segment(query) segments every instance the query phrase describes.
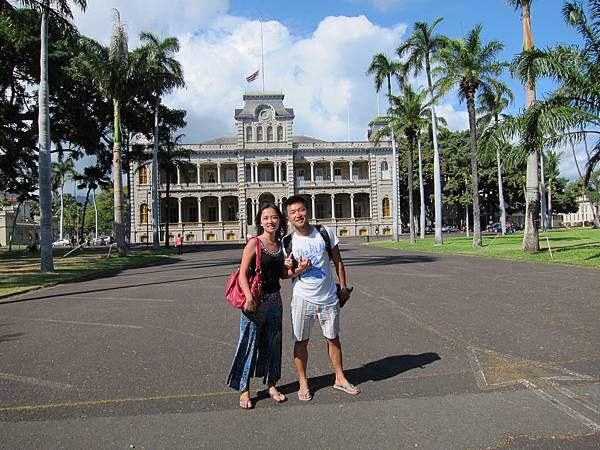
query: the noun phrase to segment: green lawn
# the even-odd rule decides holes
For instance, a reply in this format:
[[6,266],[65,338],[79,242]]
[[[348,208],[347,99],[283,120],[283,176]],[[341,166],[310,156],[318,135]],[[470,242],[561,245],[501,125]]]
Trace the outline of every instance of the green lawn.
[[102,276],[129,267],[147,263],[154,263],[165,259],[172,253],[164,250],[156,251],[141,249],[133,249],[127,257],[118,257],[113,253],[111,257],[107,258],[108,248],[92,248],[74,252],[71,256],[63,257],[67,250],[59,250],[54,252],[54,259],[55,271],[51,273],[40,273],[40,262],[39,253],[33,255],[21,252],[11,254],[4,252],[0,253],[0,297],[9,295],[48,285],[76,281],[86,277]]
[[[431,235],[424,240],[417,239],[417,243],[412,246],[405,235],[400,242],[382,241],[374,242],[369,245],[429,252],[459,254],[515,260],[523,260],[535,262],[569,264],[600,268],[600,230],[588,229],[577,229],[573,230],[553,230],[546,233],[540,232],[540,252],[536,254],[525,254],[521,249],[523,234],[519,233],[505,236],[483,236],[483,249],[472,249],[472,238],[444,236],[444,246],[435,246]],[[547,249],[549,244],[551,252]]]

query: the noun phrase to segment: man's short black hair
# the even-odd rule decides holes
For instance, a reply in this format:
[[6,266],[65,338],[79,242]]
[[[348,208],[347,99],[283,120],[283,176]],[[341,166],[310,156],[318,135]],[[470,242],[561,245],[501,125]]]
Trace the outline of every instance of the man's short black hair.
[[308,207],[306,199],[303,197],[298,195],[294,195],[290,197],[285,200],[284,205],[284,210],[287,214],[287,207],[292,204],[298,203],[302,203],[305,208],[307,208]]

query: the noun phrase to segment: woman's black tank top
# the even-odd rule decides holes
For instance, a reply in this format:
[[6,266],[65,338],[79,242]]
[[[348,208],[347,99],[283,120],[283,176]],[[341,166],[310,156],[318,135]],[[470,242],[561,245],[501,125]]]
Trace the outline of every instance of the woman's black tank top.
[[[260,241],[261,249],[261,259],[262,275],[263,293],[277,293],[280,289],[280,276],[284,263],[284,258],[281,246],[277,252],[273,253],[266,249]],[[254,256],[251,266],[251,271],[254,272],[255,268],[255,258]]]

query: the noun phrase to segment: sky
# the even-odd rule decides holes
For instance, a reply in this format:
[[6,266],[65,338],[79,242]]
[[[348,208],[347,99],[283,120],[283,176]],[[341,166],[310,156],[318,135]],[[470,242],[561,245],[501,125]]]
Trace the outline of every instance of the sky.
[[[242,94],[262,90],[261,78],[249,84],[244,78],[261,67],[261,26],[263,38],[265,90],[284,92],[284,104],[295,111],[294,132],[325,140],[341,141],[365,139],[368,122],[380,112],[385,112],[385,97],[375,93],[373,77],[365,74],[373,55],[382,52],[393,58],[396,49],[410,33],[415,21],[431,21],[443,17],[436,31],[451,37],[461,37],[478,24],[482,25],[484,42],[496,39],[506,44],[500,59],[510,61],[522,48],[522,28],[520,14],[502,0],[305,0],[300,2],[265,0],[90,0],[86,12],[74,11],[74,23],[81,33],[108,45],[111,29],[112,8],[117,8],[128,30],[130,50],[139,45],[138,35],[142,31],[150,31],[161,37],[176,36],[182,48],[176,57],[183,65],[186,87],[168,94],[163,101],[170,107],[188,110],[184,142],[195,143],[234,133],[234,109],[243,106]],[[542,47],[578,42],[578,35],[565,25],[561,15],[563,0],[539,0],[532,3],[532,24],[535,46]],[[450,129],[459,130],[468,129],[466,105],[459,102],[453,93],[440,100],[437,112],[446,118]],[[523,87],[505,72],[503,79],[513,90],[516,99],[507,112],[517,113],[524,105]],[[572,157],[566,152],[561,164],[561,174],[573,179],[577,176]],[[538,84],[538,97],[542,98],[553,86],[548,80]],[[423,85],[425,80],[421,77],[412,80],[415,86]],[[583,163],[584,152],[580,147],[579,154]]]

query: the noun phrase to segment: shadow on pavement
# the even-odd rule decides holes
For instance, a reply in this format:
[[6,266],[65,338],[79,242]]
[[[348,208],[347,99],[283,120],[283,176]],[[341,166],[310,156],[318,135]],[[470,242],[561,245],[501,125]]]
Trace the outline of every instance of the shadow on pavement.
[[[358,368],[348,369],[343,371],[352,384],[358,385],[370,381],[380,381],[392,378],[400,374],[416,368],[419,368],[442,359],[437,353],[431,352],[414,355],[398,355],[386,357],[382,359],[370,362]],[[314,393],[321,389],[328,387],[333,386],[335,379],[334,374],[328,374],[310,378],[309,379],[310,392]],[[287,395],[298,391],[299,387],[298,382],[278,386],[278,390]],[[269,398],[267,391],[259,391],[256,401]]]
[[437,258],[426,255],[391,255],[387,256],[376,256],[354,257],[344,257],[344,266],[383,265],[405,264],[416,263],[420,263],[433,262],[437,260]]

